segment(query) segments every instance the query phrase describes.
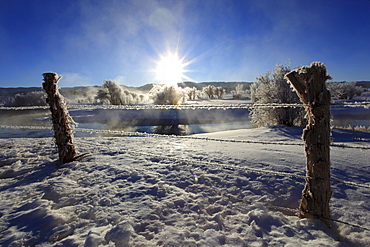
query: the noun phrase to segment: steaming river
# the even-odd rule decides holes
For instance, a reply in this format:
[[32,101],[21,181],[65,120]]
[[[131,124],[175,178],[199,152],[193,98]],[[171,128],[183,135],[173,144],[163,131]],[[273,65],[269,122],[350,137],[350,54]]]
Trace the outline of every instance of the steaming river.
[[[87,109],[85,110],[70,110],[70,114],[77,123],[79,128],[115,130],[153,132],[153,126],[164,125],[170,126],[177,125],[185,126],[188,134],[222,131],[234,129],[253,128],[250,120],[249,111],[244,109],[232,109],[224,110],[220,109],[188,110],[151,110],[93,109]],[[0,110],[0,125],[23,126],[36,126],[51,127],[49,116],[49,110]],[[370,125],[370,110],[359,107],[332,107],[332,126],[355,126],[359,125],[369,127]],[[52,136],[51,130],[21,130],[0,128],[0,138],[23,137],[43,137]],[[97,136],[97,134],[81,132],[76,132],[74,136]]]

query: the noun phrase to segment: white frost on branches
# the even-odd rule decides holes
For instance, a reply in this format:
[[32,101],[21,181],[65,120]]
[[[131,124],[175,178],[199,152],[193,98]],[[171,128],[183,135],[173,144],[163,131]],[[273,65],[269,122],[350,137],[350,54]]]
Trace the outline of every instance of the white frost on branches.
[[[270,71],[256,78],[258,80],[251,85],[251,92],[252,102],[255,104],[268,104],[275,103],[279,104],[286,103],[300,103],[299,97],[297,95],[290,86],[288,82],[284,78],[285,74],[289,73],[291,68],[281,65],[276,65],[275,71]],[[288,126],[301,126],[305,125],[304,113],[304,109],[300,108],[263,108],[257,107],[251,110],[252,122],[259,127],[276,125],[280,124]]]
[[109,80],[107,80],[103,82],[102,87],[98,92],[96,98],[97,102],[103,104],[119,105],[136,104],[141,103],[145,100],[145,96],[134,93],[127,90],[125,90],[115,81]]

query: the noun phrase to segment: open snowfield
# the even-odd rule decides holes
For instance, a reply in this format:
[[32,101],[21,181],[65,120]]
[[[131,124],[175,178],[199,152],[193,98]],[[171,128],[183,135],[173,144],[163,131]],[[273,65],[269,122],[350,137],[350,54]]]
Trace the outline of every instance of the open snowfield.
[[[360,186],[332,182],[331,214],[333,219],[361,226],[357,227],[333,221],[330,230],[319,220],[300,219],[293,214],[298,206],[305,180],[298,175],[305,175],[305,156],[303,146],[282,144],[303,144],[300,139],[302,128],[277,127],[238,130],[192,135],[197,138],[203,137],[261,142],[276,142],[281,144],[266,144],[171,137],[76,137],[75,142],[79,153],[89,153],[81,160],[58,167],[56,161],[58,157],[51,138],[15,138],[1,139],[0,146],[0,246],[295,246],[370,246],[370,189],[361,186],[370,186],[369,149],[340,148],[331,147],[332,179],[356,183]],[[333,142],[354,146],[369,146],[370,134],[333,129]],[[268,173],[259,170],[279,172]]]

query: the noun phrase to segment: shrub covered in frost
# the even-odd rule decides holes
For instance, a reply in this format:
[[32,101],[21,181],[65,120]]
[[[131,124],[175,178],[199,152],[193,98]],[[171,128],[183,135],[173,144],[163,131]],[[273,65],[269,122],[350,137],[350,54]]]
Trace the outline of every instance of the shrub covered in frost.
[[43,106],[47,105],[46,98],[47,97],[45,92],[41,91],[33,91],[33,92],[18,94],[17,93],[14,97],[10,97],[5,100],[4,105],[5,106],[10,106],[14,107],[21,106]]
[[106,104],[117,105],[136,104],[140,103],[144,101],[145,96],[134,93],[127,90],[125,90],[116,82],[111,80],[107,80],[103,82],[102,87],[98,92],[95,99],[96,99],[97,103]]
[[327,85],[328,89],[333,97],[337,97],[339,99],[346,99],[348,100],[353,99],[354,96],[360,96],[364,90],[361,86],[356,86],[356,82],[329,82],[331,83],[327,83]]
[[[283,103],[300,103],[299,97],[293,90],[288,82],[284,78],[285,74],[289,72],[290,68],[280,65],[276,65],[275,71],[270,71],[256,78],[258,80],[251,85],[251,94],[252,102],[256,104]],[[251,110],[252,122],[259,127],[276,125],[280,124],[288,126],[302,126],[306,124],[306,121],[304,117],[305,113],[303,108],[286,108],[257,107]]]
[[221,87],[216,87],[215,91],[215,95],[218,99],[222,99],[225,93],[225,89],[224,89]]
[[151,89],[149,93],[151,96],[155,105],[175,105],[180,104],[185,102],[185,94],[184,90],[175,85],[176,86],[156,85]]
[[[160,85],[155,85],[149,93],[153,99],[153,103],[157,105],[175,105],[180,104],[185,102],[186,94],[185,90],[181,89],[176,85],[172,86]],[[185,126],[166,124],[168,125],[161,125],[153,127],[153,131],[157,134],[178,135],[182,135],[186,134],[187,130],[187,126]]]
[[[332,126],[332,128],[338,129],[342,129],[354,131],[361,132],[370,132],[370,125],[369,127],[363,126],[348,125],[346,126]],[[362,141],[362,137],[360,136],[356,136],[356,134],[353,138],[354,142],[355,140]]]
[[209,99],[222,99],[224,94],[225,94],[225,90],[221,87],[216,87],[211,85],[207,85],[209,86],[204,87],[202,91]]
[[191,87],[186,87],[185,89],[186,95],[188,100],[194,100],[200,98],[201,98],[201,91],[197,90],[195,87],[189,88]]
[[231,93],[234,99],[248,98],[248,96],[246,96],[250,93],[246,90],[244,90],[244,86],[242,84],[238,84],[235,89],[236,90],[232,90]]

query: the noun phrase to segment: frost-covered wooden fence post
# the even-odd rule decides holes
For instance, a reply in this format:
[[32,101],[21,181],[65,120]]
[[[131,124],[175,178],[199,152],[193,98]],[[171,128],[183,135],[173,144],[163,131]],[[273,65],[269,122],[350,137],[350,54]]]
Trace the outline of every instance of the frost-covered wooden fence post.
[[293,86],[301,100],[307,107],[308,123],[303,132],[303,139],[305,144],[306,160],[306,183],[302,195],[302,199],[299,207],[300,211],[299,216],[306,218],[320,218],[330,228],[330,214],[329,203],[332,193],[330,183],[330,103],[330,93],[326,88],[325,80],[332,79],[328,75],[324,64],[320,62],[314,62],[309,66],[305,66],[290,72],[285,76]]
[[74,160],[77,154],[75,147],[73,144],[73,128],[75,123],[68,113],[65,105],[64,98],[59,92],[57,83],[62,77],[55,73],[44,73],[43,76],[44,78],[43,87],[47,94],[47,102],[49,103],[50,107],[54,133],[55,142],[57,146],[59,154],[59,160],[62,164],[70,162]]

